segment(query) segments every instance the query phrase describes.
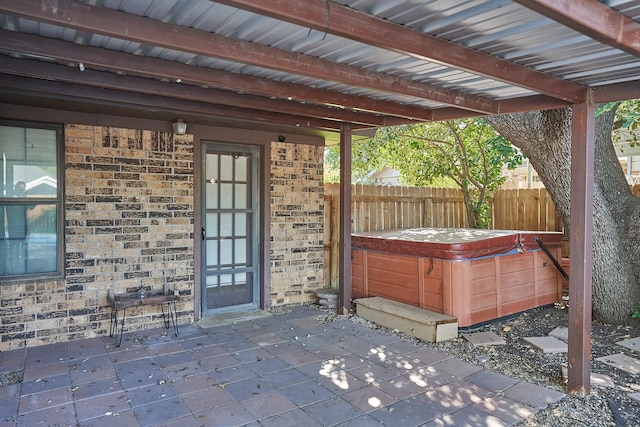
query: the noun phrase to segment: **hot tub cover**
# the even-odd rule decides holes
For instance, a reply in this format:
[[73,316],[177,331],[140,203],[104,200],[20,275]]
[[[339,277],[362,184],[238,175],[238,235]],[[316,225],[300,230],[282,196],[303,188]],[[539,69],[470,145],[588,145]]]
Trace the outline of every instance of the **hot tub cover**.
[[557,232],[550,232],[503,230],[465,229],[438,228],[418,228],[414,229],[400,229],[370,232],[352,233],[352,247],[356,249],[363,249],[384,252],[450,260],[463,260],[510,253],[514,251],[525,251],[541,248],[533,238],[538,238],[548,247],[556,247],[562,244],[563,233]]

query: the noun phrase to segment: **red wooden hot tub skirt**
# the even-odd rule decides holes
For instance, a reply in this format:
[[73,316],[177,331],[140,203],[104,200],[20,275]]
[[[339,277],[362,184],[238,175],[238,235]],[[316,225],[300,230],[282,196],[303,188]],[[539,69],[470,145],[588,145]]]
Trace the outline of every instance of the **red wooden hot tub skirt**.
[[530,309],[560,301],[562,297],[562,278],[552,262],[533,239],[537,237],[544,243],[555,258],[561,260],[562,233],[449,229],[414,229],[353,234],[352,239],[352,298],[380,296],[456,317],[460,327],[466,327]]

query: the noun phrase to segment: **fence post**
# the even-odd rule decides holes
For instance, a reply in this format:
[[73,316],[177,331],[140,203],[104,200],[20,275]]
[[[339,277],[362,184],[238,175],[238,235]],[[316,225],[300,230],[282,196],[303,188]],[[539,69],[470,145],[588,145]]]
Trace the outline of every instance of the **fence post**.
[[426,188],[423,193],[424,201],[423,200],[424,208],[424,214],[423,227],[433,227],[433,206],[432,193],[432,189]]

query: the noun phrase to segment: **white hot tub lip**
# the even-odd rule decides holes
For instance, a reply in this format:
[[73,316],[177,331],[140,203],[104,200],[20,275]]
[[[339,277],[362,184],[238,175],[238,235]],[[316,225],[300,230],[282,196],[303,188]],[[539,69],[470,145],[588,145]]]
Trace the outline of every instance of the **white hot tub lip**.
[[497,230],[475,229],[453,228],[415,228],[413,229],[397,229],[381,231],[353,233],[352,236],[375,238],[380,238],[388,240],[397,240],[419,242],[439,243],[446,244],[455,244],[478,241],[493,238],[519,234],[524,232],[513,230]]

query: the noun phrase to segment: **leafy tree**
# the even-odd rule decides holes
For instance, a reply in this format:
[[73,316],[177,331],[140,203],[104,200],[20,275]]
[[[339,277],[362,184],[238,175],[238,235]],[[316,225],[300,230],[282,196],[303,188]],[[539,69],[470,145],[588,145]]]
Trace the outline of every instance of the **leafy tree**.
[[340,176],[340,154],[339,145],[338,144],[334,145],[325,147],[324,154],[324,163],[323,178],[325,183],[335,183],[339,182]]
[[[612,143],[612,130],[633,126],[628,119],[639,112],[637,100],[620,105],[620,114],[615,116],[617,105],[601,106],[595,122],[594,217],[593,244],[592,248],[593,268],[592,308],[594,317],[604,322],[618,324],[629,323],[640,300],[640,212],[640,198],[634,197],[626,180]],[[571,144],[571,109],[561,109],[496,116],[487,119],[506,138],[523,150],[545,185],[567,230],[570,224]]]
[[616,142],[623,140],[627,140],[631,146],[637,146],[640,142],[637,131],[640,129],[640,99],[636,99],[619,102],[612,102],[598,106],[596,113],[598,115],[611,111],[615,111],[615,116],[613,124],[612,140]]
[[443,178],[451,182],[462,191],[470,228],[487,228],[489,221],[489,193],[495,190],[503,183],[505,178],[500,175],[501,167],[506,164],[510,168],[514,168],[523,161],[521,155],[506,139],[501,136],[483,119],[467,119],[432,123],[425,123],[391,127],[379,129],[373,138],[353,144],[353,171],[361,175],[363,171],[375,170],[386,166],[400,171],[402,181],[411,186],[430,186],[437,180],[441,185]]

